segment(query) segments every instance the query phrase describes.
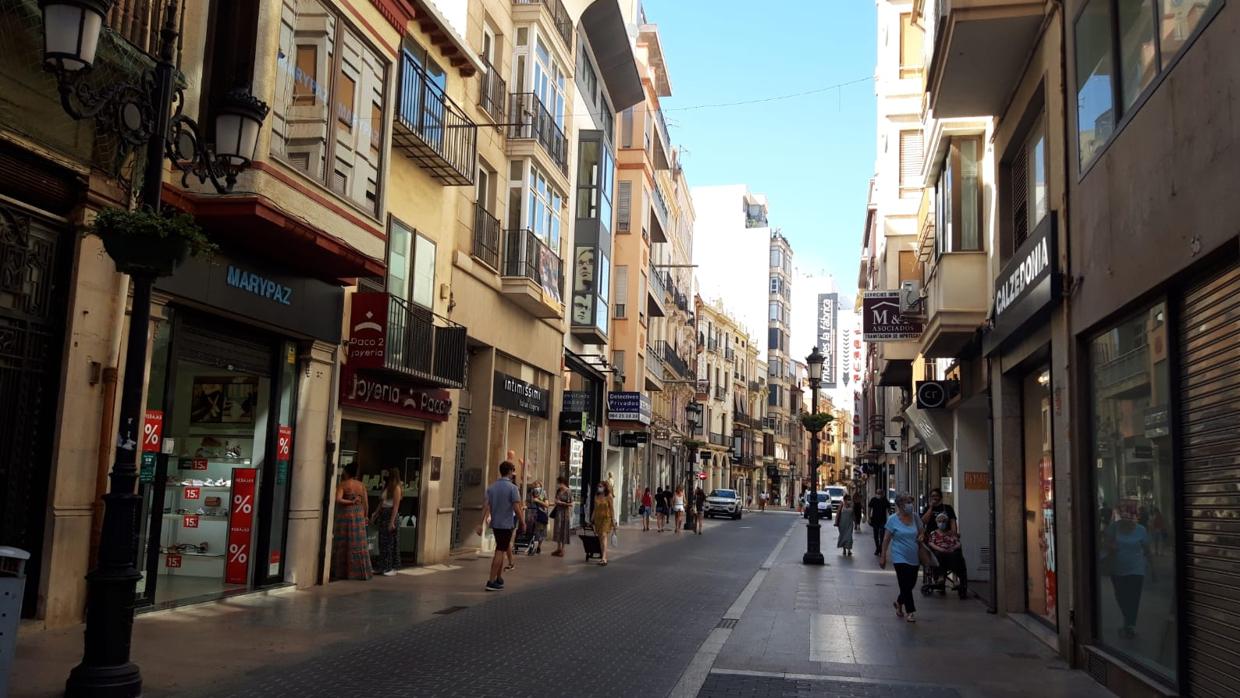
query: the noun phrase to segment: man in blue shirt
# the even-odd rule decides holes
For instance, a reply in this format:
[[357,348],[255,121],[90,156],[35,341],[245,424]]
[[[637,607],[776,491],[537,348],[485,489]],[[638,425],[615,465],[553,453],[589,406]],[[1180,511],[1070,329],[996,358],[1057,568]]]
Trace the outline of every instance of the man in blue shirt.
[[504,584],[501,576],[505,555],[512,543],[514,527],[520,530],[524,528],[523,504],[518,487],[510,478],[516,467],[509,461],[505,461],[500,464],[500,477],[486,491],[483,512],[484,526],[488,519],[496,541],[496,547],[491,565],[490,574],[485,587],[487,591],[498,591],[503,589]]

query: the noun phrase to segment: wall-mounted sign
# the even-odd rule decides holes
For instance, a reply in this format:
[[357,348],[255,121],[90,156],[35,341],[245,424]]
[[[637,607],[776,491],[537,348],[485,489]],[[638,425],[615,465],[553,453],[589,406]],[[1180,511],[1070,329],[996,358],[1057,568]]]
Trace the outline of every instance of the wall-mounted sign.
[[245,291],[260,298],[287,306],[291,305],[293,291],[291,287],[257,273],[229,264],[226,269],[225,283],[229,286]]
[[884,452],[887,454],[898,454],[902,452],[902,437],[895,435],[884,436]]
[[868,342],[916,340],[920,337],[925,325],[920,321],[903,317],[900,312],[899,291],[890,291],[866,291],[863,296],[863,339]]
[[582,432],[587,430],[590,426],[587,412],[577,412],[561,411],[559,419],[559,431]]
[[374,293],[355,293],[351,296],[350,331],[347,345],[348,365],[353,368],[382,368],[386,365],[387,350],[387,333],[390,299],[386,294]]
[[638,444],[637,434],[631,432],[629,433],[623,433],[619,435],[620,441],[620,446],[623,448],[636,448]]
[[1055,212],[1050,212],[1015,252],[1005,265],[996,279],[992,326],[985,336],[983,342],[985,353],[991,353],[1005,340],[1052,303],[1058,294],[1058,276],[1055,272],[1057,228]]
[[834,293],[818,294],[817,344],[820,351],[824,357],[821,380],[823,389],[832,389],[836,388],[837,318],[838,294]]
[[964,474],[964,489],[976,491],[979,490],[988,490],[990,483],[990,476],[988,472],[974,472],[966,471]]
[[143,453],[160,451],[162,440],[163,418],[163,412],[158,410],[146,410],[144,416],[142,451]]
[[549,409],[549,398],[547,390],[500,372],[495,372],[493,386],[494,390],[493,401],[494,405],[544,418],[548,417]]
[[383,412],[400,416],[423,420],[442,422],[447,420],[451,412],[452,402],[450,393],[446,390],[427,389],[419,387],[395,375],[379,375],[363,374],[353,369],[349,363],[345,365],[341,375],[340,390],[340,405]]
[[651,423],[652,410],[650,399],[646,394],[637,392],[608,392],[608,420],[614,422],[638,422],[647,425]]
[[944,381],[924,381],[916,383],[916,406],[921,409],[935,409],[944,408],[949,400],[959,392],[959,382],[946,380]]

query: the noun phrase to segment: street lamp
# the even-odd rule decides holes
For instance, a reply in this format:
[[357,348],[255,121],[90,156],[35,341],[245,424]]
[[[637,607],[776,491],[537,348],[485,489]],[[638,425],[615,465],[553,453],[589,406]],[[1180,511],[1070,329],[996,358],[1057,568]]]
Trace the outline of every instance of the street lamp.
[[[810,433],[810,489],[808,501],[807,549],[803,556],[803,564],[825,565],[825,560],[821,550],[821,527],[819,522],[817,488],[818,452],[818,434],[824,424],[817,425],[817,429],[811,428],[815,424],[807,423]],[[818,418],[818,393],[821,381],[824,357],[819,351],[818,347],[814,347],[810,355],[806,358],[809,382],[811,389],[811,417]]]
[[[689,444],[697,443],[696,436],[702,425],[703,404],[692,399],[685,407],[687,422],[690,434]],[[685,481],[686,485],[685,498],[691,497],[693,490],[693,477],[694,469],[698,464],[697,460],[699,456],[698,450],[695,446],[690,445],[686,459]],[[694,510],[692,506],[688,506],[684,530],[694,530],[693,514]]]
[[[238,174],[251,163],[268,106],[242,89],[233,90],[216,105],[215,146],[207,144],[196,121],[180,113],[184,101],[173,60],[177,39],[177,0],[168,0],[155,67],[130,80],[91,80],[104,19],[115,0],[38,0],[43,13],[44,67],[55,76],[62,107],[74,120],[94,119],[96,131],[118,136],[124,149],[146,145],[140,204],[155,213],[160,209],[165,157],[183,173],[183,183],[191,176],[223,193],[232,190]],[[87,603],[84,651],[81,663],[72,670],[66,683],[66,696],[140,696],[142,691],[141,671],[130,659],[136,583],[143,577],[136,568],[141,500],[136,493],[138,474],[136,459],[141,427],[140,415],[150,319],[151,290],[158,272],[125,259],[114,259],[119,271],[129,274],[134,288],[119,412],[120,419],[109,491],[103,495],[104,512],[97,567],[87,575]]]

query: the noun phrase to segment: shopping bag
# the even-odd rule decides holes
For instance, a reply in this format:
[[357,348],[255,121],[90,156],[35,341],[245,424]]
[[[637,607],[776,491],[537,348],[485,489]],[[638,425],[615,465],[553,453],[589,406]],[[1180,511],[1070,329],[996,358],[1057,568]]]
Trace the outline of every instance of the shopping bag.
[[617,532],[613,529],[610,535],[610,546],[614,549],[619,549],[618,536]]

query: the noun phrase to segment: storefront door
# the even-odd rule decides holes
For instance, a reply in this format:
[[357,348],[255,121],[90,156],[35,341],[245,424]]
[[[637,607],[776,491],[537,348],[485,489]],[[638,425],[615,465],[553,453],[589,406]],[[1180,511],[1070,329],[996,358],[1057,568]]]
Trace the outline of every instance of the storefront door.
[[[398,544],[401,564],[416,564],[418,552],[417,541],[417,527],[422,520],[421,495],[426,437],[426,424],[404,428],[345,419],[342,425],[341,454],[340,460],[341,468],[355,462],[358,467],[358,477],[369,493],[369,512],[377,511],[383,496],[386,475],[393,469],[398,470],[402,488],[401,501],[397,510],[398,524]],[[373,526],[367,531],[372,537],[376,534]],[[372,555],[377,554],[377,548],[373,548]]]
[[1057,627],[1057,592],[1055,538],[1053,443],[1051,424],[1051,391],[1049,367],[1043,366],[1026,375],[1022,380],[1022,407],[1026,572],[1026,596],[1028,612],[1052,625]]

